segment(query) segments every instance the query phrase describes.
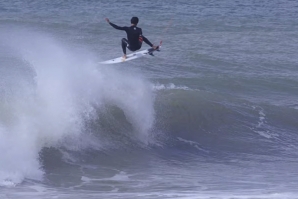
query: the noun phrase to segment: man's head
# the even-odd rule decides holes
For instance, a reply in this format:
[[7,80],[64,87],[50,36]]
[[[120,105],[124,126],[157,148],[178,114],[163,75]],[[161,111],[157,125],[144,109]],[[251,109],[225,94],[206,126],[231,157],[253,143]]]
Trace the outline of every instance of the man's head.
[[131,24],[137,25],[139,21],[138,17],[132,17],[131,20]]

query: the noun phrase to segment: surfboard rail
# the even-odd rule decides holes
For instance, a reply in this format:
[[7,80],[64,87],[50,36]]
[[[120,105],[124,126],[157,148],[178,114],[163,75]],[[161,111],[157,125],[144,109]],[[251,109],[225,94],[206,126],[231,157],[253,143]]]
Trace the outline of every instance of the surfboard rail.
[[102,64],[113,64],[120,63],[128,61],[139,58],[146,55],[153,55],[153,52],[156,51],[160,51],[161,46],[162,42],[161,40],[160,43],[156,49],[150,48],[145,50],[137,51],[127,55],[127,58],[125,59],[122,57],[120,57],[105,61],[101,62],[98,63]]

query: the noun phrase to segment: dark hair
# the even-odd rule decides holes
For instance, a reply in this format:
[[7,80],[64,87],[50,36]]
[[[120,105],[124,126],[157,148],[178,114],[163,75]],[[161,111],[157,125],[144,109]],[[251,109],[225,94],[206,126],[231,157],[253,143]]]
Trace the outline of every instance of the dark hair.
[[138,17],[132,17],[131,20],[131,24],[138,24],[139,20]]

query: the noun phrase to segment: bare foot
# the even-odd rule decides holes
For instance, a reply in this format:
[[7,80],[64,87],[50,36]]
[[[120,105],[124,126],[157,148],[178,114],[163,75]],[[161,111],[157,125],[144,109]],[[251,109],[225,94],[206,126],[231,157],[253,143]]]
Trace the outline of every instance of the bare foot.
[[125,55],[123,55],[122,58],[125,59],[128,57]]

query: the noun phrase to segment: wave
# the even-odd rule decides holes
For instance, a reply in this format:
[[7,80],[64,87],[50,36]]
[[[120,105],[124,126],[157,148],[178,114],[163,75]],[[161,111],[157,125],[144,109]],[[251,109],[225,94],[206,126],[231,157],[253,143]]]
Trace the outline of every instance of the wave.
[[94,56],[90,53],[72,50],[70,46],[57,40],[54,36],[23,29],[16,29],[1,27],[0,38],[4,53],[0,56],[1,62],[0,69],[2,73],[0,84],[0,150],[7,152],[0,157],[0,185],[18,184],[26,178],[40,180],[44,177],[39,155],[43,147],[63,147],[69,150],[77,150],[90,147],[100,148],[101,142],[99,137],[95,141],[93,134],[102,134],[99,129],[90,130],[89,125],[95,121],[107,111],[107,107],[116,107],[121,110],[125,118],[130,124],[134,132],[134,138],[145,144],[149,141],[148,133],[154,122],[155,113],[154,106],[155,95],[152,91],[151,84],[139,74],[133,74],[111,68],[99,67]]
[[167,155],[168,149],[191,151],[200,155],[213,157],[239,154],[274,154],[283,153],[290,156],[289,150],[295,149],[297,122],[297,107],[281,107],[269,104],[258,104],[249,100],[206,90],[193,89],[184,85],[173,83],[162,84],[150,81],[138,73],[125,71],[118,68],[108,67],[97,64],[97,58],[88,51],[77,50],[53,36],[22,29],[2,29],[0,36],[2,48],[0,69],[2,76],[0,80],[0,150],[8,152],[0,156],[0,185],[11,186],[22,182],[25,178],[39,180],[43,179],[45,169],[58,160],[54,154],[60,153],[63,161],[71,164],[87,157],[83,152],[87,151],[93,153],[117,150],[130,149],[147,150],[152,151],[157,150],[159,155]]
[[158,84],[154,84],[152,87],[154,88],[152,89],[157,91],[161,90],[192,90],[189,87],[185,86],[177,86],[173,83],[166,84],[162,84],[156,83]]

